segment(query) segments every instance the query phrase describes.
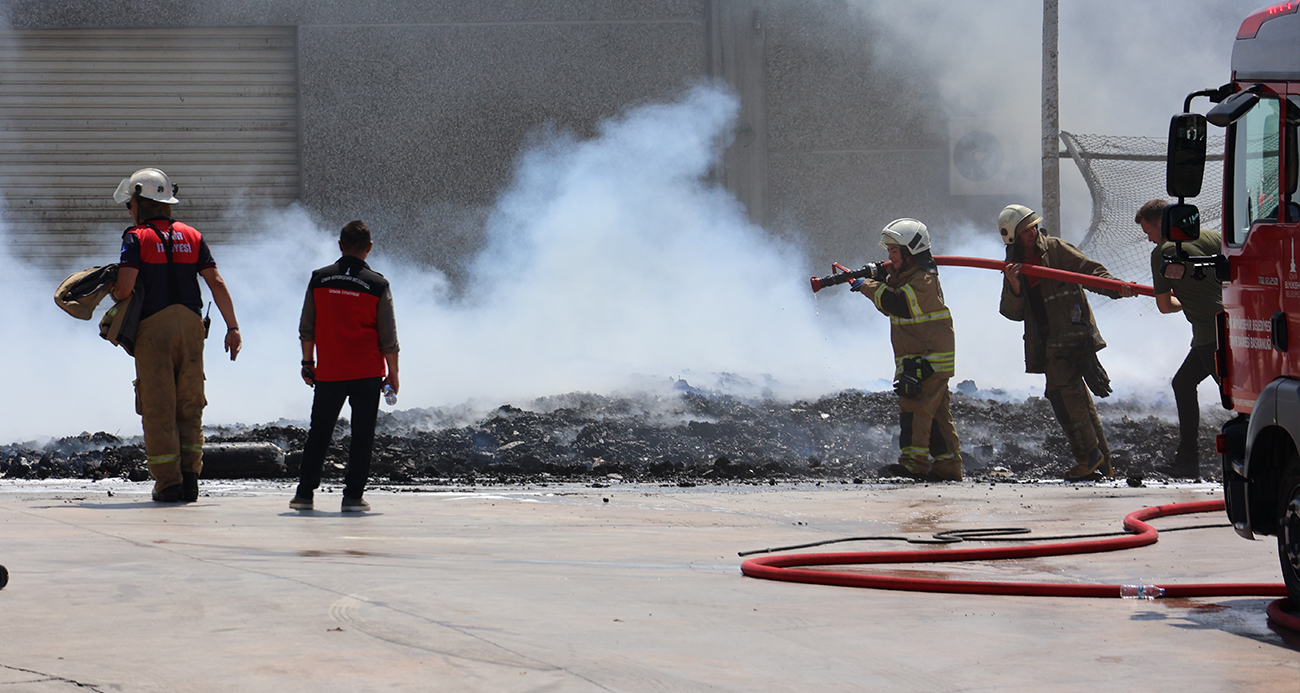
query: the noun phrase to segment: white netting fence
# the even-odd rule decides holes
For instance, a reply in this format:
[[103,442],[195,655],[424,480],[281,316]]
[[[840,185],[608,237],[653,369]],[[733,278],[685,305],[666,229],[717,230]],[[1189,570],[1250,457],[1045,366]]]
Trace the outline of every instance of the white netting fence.
[[[1159,198],[1173,201],[1165,191],[1167,144],[1166,138],[1083,135],[1061,132],[1061,139],[1087,184],[1092,200],[1092,218],[1081,247],[1089,256],[1101,263],[1116,277],[1144,284],[1151,284],[1150,254],[1153,247],[1133,220],[1137,210],[1149,200]],[[1200,208],[1202,228],[1217,229],[1221,227],[1222,207],[1224,137],[1211,135],[1207,149],[1207,162],[1201,195],[1187,200]],[[1140,301],[1091,301],[1094,308],[1141,312],[1154,311],[1154,303],[1148,299]]]

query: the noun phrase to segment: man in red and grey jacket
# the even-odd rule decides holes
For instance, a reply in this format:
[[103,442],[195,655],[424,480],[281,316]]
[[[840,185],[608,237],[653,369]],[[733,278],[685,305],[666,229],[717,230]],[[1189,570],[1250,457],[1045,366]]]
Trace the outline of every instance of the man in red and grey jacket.
[[338,243],[343,256],[335,263],[314,271],[306,293],[299,329],[303,355],[302,378],[315,389],[309,434],[303,449],[299,485],[289,507],[299,510],[313,509],[313,492],[320,485],[322,467],[342,405],[346,399],[351,407],[351,441],[341,509],[344,513],[369,510],[369,505],[362,497],[368,477],[380,395],[384,384],[398,392],[398,343],[392,297],[388,281],[364,262],[373,246],[369,229],[362,221],[352,221],[343,227]]

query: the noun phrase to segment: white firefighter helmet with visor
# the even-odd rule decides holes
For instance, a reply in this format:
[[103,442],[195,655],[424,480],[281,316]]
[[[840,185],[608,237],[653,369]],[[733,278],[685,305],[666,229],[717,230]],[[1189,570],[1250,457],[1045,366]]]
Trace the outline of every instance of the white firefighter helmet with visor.
[[907,249],[911,255],[915,255],[930,250],[931,246],[930,237],[926,226],[918,220],[910,218],[899,218],[886,225],[881,233],[880,247],[886,247],[892,245],[900,246]]
[[1005,207],[999,215],[998,220],[999,233],[1005,245],[1010,245],[1014,243],[1020,231],[1030,226],[1041,222],[1042,218],[1029,208],[1018,204],[1012,204]]
[[135,195],[167,204],[175,204],[180,201],[174,196],[178,190],[178,186],[174,185],[163,171],[156,168],[143,168],[135,172],[128,178],[124,178],[119,184],[113,196],[115,201],[119,203],[125,203]]

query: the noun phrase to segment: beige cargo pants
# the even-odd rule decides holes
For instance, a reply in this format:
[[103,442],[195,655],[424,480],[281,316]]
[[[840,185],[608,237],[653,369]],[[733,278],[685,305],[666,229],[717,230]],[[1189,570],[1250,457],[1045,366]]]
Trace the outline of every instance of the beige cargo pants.
[[182,472],[200,473],[202,468],[202,411],[206,403],[204,392],[203,350],[204,338],[202,320],[193,310],[181,305],[172,305],[140,322],[137,334],[135,351],[137,412],[142,416],[145,446],[149,470],[155,481],[154,490],[159,491],[182,483]]
[[1091,394],[1073,358],[1073,349],[1047,348],[1047,358],[1045,396],[1051,404],[1055,414],[1064,431],[1076,463],[1087,464],[1092,450],[1100,449],[1105,459],[1102,468],[1109,471],[1110,450],[1098,415]]
[[936,479],[957,481],[962,479],[960,446],[950,409],[951,396],[948,388],[949,378],[932,376],[922,381],[920,397],[899,397],[900,419],[900,454],[899,463],[914,473],[922,476],[932,474]]

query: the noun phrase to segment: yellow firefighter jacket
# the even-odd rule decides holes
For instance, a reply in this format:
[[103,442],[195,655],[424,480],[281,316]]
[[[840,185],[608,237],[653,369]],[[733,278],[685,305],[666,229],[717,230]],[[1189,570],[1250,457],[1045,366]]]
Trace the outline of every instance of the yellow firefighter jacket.
[[[1047,349],[1077,349],[1094,352],[1107,346],[1101,336],[1081,285],[1069,282],[1040,278],[1034,281],[1022,273],[1018,278],[1020,283],[1020,295],[1013,294],[1009,281],[1004,278],[999,312],[1010,320],[1024,322],[1025,361],[1027,373],[1044,373],[1047,365]],[[1023,247],[1018,242],[1008,246],[1007,261],[1034,264],[1045,267],[1115,279],[1106,269],[1067,241],[1046,235],[1040,228],[1036,244],[1039,255],[1037,262],[1030,262],[1033,258],[1026,259]],[[1094,292],[1116,299],[1121,297],[1117,291],[1087,287]]]
[[899,273],[891,267],[884,283],[868,279],[858,290],[872,300],[878,310],[891,319],[891,340],[895,357],[895,376],[901,372],[903,359],[910,356],[924,357],[933,368],[937,377],[950,377],[954,374],[955,352],[955,339],[951,315],[944,302],[941,286],[937,274],[912,264]]

